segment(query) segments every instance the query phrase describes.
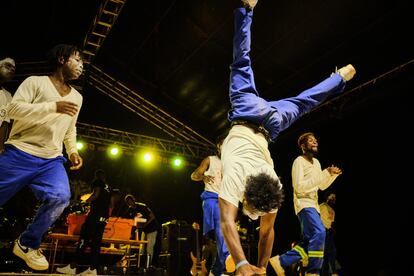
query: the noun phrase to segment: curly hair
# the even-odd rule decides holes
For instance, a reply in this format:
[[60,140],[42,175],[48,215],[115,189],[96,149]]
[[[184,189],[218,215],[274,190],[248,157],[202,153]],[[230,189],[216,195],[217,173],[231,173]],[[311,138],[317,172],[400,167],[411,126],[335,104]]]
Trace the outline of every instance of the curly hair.
[[244,196],[247,204],[255,210],[263,212],[268,212],[272,210],[280,208],[284,200],[284,192],[281,184],[279,180],[280,179],[276,179],[265,173],[260,173],[256,175],[249,176],[246,182],[246,187]]

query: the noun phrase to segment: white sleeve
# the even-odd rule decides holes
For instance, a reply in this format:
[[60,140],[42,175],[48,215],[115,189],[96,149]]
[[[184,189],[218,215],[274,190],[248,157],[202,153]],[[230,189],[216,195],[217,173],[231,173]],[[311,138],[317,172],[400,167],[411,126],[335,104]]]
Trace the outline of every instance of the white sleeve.
[[315,158],[313,162],[318,162],[314,165],[317,167],[317,170],[313,170],[311,174],[305,176],[304,166],[303,162],[307,162],[302,158],[296,158],[293,164],[292,169],[292,183],[295,190],[300,193],[305,193],[314,191],[320,189],[328,187],[332,183],[334,179],[327,170],[321,171],[319,162]]
[[65,135],[64,139],[64,143],[67,154],[69,157],[74,153],[78,153],[76,143],[77,143],[76,139],[77,135],[76,126],[78,115],[79,115],[80,107],[79,108],[77,114],[72,118],[71,125],[70,125],[68,130]]
[[56,112],[56,102],[49,102],[33,103],[34,100],[38,91],[38,86],[35,78],[30,77],[25,79],[22,83],[18,88],[13,98],[8,110],[8,114],[11,119],[27,120],[34,121],[44,118],[48,114]]

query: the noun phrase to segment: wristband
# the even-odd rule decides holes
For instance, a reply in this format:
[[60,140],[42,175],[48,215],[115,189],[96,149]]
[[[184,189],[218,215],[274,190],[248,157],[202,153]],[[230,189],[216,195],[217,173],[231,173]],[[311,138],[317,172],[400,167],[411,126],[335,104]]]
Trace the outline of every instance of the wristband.
[[249,264],[249,262],[245,259],[246,260],[242,260],[237,263],[235,267],[236,271],[237,270],[242,266],[247,265],[245,264]]

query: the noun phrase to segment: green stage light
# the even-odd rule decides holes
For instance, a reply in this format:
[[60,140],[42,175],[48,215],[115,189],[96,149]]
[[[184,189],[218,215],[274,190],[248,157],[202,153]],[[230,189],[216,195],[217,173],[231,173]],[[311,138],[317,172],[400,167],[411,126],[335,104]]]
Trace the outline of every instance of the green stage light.
[[113,155],[117,155],[119,153],[119,149],[115,147],[113,148],[111,148],[110,153]]
[[77,142],[76,145],[76,147],[78,150],[82,150],[84,147],[84,143],[82,142]]
[[115,157],[119,157],[121,153],[121,148],[115,145],[108,148],[108,155],[113,158]]
[[182,167],[184,163],[182,158],[180,157],[175,157],[172,161],[172,163],[173,167],[177,168],[181,168]]

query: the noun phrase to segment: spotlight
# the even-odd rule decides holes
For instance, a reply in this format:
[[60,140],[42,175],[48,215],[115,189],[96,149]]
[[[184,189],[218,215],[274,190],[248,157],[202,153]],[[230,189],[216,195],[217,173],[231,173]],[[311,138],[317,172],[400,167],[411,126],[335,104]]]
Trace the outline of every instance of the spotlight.
[[172,164],[174,168],[180,168],[182,167],[184,163],[182,158],[180,157],[176,157],[172,160]]
[[153,151],[150,149],[145,149],[141,151],[135,153],[135,160],[137,165],[145,169],[150,169],[155,168],[153,167],[157,165],[157,157],[158,157],[157,153]]
[[144,158],[143,156],[145,162],[150,162],[152,159],[152,155],[149,153],[144,154]]
[[113,158],[119,156],[121,152],[121,148],[115,145],[108,148],[108,155]]
[[84,147],[84,143],[82,142],[78,142],[77,141],[76,146],[78,150],[82,150]]
[[113,155],[117,155],[119,153],[119,149],[115,147],[114,147],[110,149],[110,153]]
[[182,164],[182,160],[178,159],[175,159],[173,162],[175,166],[180,166]]

